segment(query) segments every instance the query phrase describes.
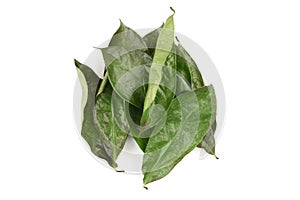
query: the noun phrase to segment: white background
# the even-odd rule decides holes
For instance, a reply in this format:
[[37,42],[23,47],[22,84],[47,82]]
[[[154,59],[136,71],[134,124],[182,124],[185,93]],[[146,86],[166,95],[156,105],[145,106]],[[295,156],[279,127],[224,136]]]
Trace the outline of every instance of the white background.
[[[0,118],[0,199],[105,199],[154,199],[158,198],[233,199],[299,199],[300,171],[299,156],[300,150],[299,146],[300,136],[299,126],[300,100],[299,92],[300,82],[300,6],[298,0],[253,0],[249,1],[237,0],[218,0],[204,1],[172,0],[48,1],[19,1],[13,0],[0,3]],[[138,28],[158,27],[170,13],[169,6],[176,8],[175,23],[177,31],[188,36],[202,46],[211,57],[218,69],[224,84],[227,101],[227,109],[225,125],[217,147],[218,160],[210,157],[200,161],[194,152],[186,158],[165,178],[149,185],[149,191],[142,188],[142,176],[116,173],[95,161],[82,146],[76,132],[72,110],[72,97],[76,75],[73,58],[84,61],[94,47],[109,38],[118,26],[120,17],[129,27]]]

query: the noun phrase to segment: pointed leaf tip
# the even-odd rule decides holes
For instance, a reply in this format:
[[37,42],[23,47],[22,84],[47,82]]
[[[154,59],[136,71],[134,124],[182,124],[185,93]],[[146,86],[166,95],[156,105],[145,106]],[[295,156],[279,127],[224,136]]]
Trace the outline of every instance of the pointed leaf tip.
[[123,22],[120,18],[119,20],[120,24],[118,29],[116,33],[115,34],[119,33],[127,29],[128,28]]
[[120,27],[126,28],[127,27],[120,18],[119,20],[120,24]]
[[80,68],[81,64],[82,65],[79,61],[74,58],[74,63],[77,68]]

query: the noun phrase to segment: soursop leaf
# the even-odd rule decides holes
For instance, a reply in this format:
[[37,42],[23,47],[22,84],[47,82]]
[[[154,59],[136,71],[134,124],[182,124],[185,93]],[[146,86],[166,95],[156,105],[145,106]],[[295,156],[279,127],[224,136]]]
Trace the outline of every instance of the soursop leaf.
[[93,154],[98,157],[106,160],[110,166],[114,166],[113,158],[110,152],[112,152],[112,145],[107,139],[104,133],[99,128],[97,124],[95,124],[95,119],[96,111],[95,113],[96,99],[96,93],[98,89],[99,85],[102,81],[88,66],[82,64],[75,59],[76,70],[77,68],[78,75],[82,88],[82,122],[81,135],[86,141],[89,145]]
[[173,100],[166,114],[167,118],[165,124],[158,130],[154,131],[149,140],[144,154],[142,170],[144,175],[144,185],[162,178],[167,175],[180,160],[197,146],[202,140],[214,121],[216,113],[216,101],[213,86],[206,86],[191,92],[187,92],[179,96]]
[[116,161],[125,144],[128,134],[128,126],[126,121],[122,120],[122,126],[116,122],[116,118],[115,113],[118,113],[118,120],[123,119],[125,114],[125,108],[122,103],[123,101],[116,93],[112,99],[113,93],[113,89],[108,81],[102,93],[97,96],[96,108],[96,113],[97,119],[99,126],[99,130],[105,134],[107,138],[110,142],[113,147],[109,149],[109,153],[113,160],[113,166],[116,170],[117,165]]

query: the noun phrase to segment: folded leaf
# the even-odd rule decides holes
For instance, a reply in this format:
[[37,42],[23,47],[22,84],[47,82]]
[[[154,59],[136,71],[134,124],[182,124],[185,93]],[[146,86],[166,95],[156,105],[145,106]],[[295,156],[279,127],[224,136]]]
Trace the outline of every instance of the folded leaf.
[[[179,73],[176,73],[176,84],[177,82],[176,90],[176,94],[177,96],[187,91],[191,91],[190,71],[187,64],[184,64],[184,66],[180,66],[183,62],[184,61],[182,57],[178,58],[177,59],[178,54],[178,50],[179,51],[177,46],[175,46],[176,52],[176,64],[177,68],[181,68],[180,69]],[[152,31],[144,36],[143,39],[146,44],[148,48],[148,50],[146,52],[153,58],[157,42],[157,40],[162,28],[163,28],[164,24],[162,24],[162,26]],[[180,59],[179,61],[177,60]]]
[[171,170],[182,158],[196,147],[202,140],[214,121],[216,113],[216,101],[213,86],[206,86],[191,92],[187,92],[179,96],[173,100],[167,112],[166,124],[152,134],[149,140],[144,154],[142,170],[144,175],[144,185],[164,177],[168,174]]
[[95,113],[96,94],[98,87],[99,83],[101,83],[101,79],[88,67],[82,64],[75,60],[76,70],[77,68],[78,75],[82,88],[82,106],[83,110],[82,115],[82,124],[81,135],[86,141],[89,145],[93,153],[100,158],[105,159],[109,165],[114,166],[114,163],[112,155],[110,152],[112,152],[112,145],[107,139],[103,131],[100,131],[98,126],[95,122],[95,117],[96,111]]
[[[140,124],[146,128],[139,134],[139,138],[137,142],[142,150],[144,151],[147,144],[148,138],[152,133],[155,123],[153,122],[154,118],[150,119],[150,115],[153,110],[152,106],[156,106],[158,105],[166,111],[175,95],[176,91],[176,56],[174,46],[174,26],[173,13],[166,21],[162,28],[158,33],[158,36],[155,49],[152,63],[149,74],[148,86],[145,100],[144,102],[143,113]],[[152,33],[155,35],[152,37],[150,32],[149,38],[155,38],[156,33]]]
[[143,109],[144,113],[154,102],[155,98],[163,77],[163,67],[165,67],[166,62],[168,63],[167,59],[170,58],[170,63],[172,68],[176,64],[173,64],[175,55],[174,53],[171,53],[171,51],[174,46],[174,21],[173,17],[174,13],[166,20],[166,22],[163,26],[163,27],[160,31],[157,41],[156,47],[152,63],[150,70],[149,79],[149,83]]

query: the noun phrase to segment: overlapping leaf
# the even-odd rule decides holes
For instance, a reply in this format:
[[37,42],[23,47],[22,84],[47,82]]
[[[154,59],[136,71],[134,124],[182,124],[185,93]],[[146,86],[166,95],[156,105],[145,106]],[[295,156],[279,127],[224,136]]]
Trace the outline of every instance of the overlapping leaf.
[[184,77],[184,79],[188,81],[191,85],[192,90],[194,90],[202,87],[203,85],[204,87],[204,82],[201,74],[195,62],[189,54],[183,47],[180,42],[176,48],[177,56],[177,72]]
[[[125,101],[130,103],[129,108],[129,112],[127,112],[127,116],[131,135],[136,136],[138,135],[140,131],[138,127],[140,123],[141,113],[140,109],[143,109],[144,101],[146,95],[149,72],[149,68],[152,62],[152,58],[145,53],[147,47],[142,38],[134,31],[126,26],[121,22],[120,26],[109,43],[109,47],[101,49],[107,69],[106,77],[108,77],[110,82],[113,87],[115,92],[119,94]],[[134,137],[138,144],[145,142],[143,138]],[[134,116],[134,120],[130,119]],[[116,121],[120,121],[117,117]]]
[[[127,137],[127,133],[125,127],[122,131],[116,124],[114,119],[114,115],[113,108],[118,109],[118,113],[124,113],[125,109],[123,105],[117,102],[122,102],[122,99],[118,96],[114,98],[115,100],[113,105],[111,102],[111,98],[113,90],[109,83],[106,83],[104,89],[96,99],[96,92],[100,84],[104,84],[94,72],[87,66],[75,61],[75,62],[82,87],[83,98],[82,101],[83,101],[82,128],[81,133],[84,139],[86,140],[90,147],[92,152],[97,156],[106,160],[111,167],[116,168],[117,166],[116,162],[117,158],[125,143]],[[123,123],[123,128],[124,126],[128,127],[126,123]]]
[[[176,49],[177,51],[177,70],[180,75],[186,80],[190,83],[191,90],[195,90],[204,86],[204,81],[200,72],[194,60],[193,59],[180,43],[179,44]],[[216,130],[216,118],[215,121],[213,125],[206,134],[206,135],[203,140],[198,146],[198,147],[202,148],[208,153],[213,155],[217,158],[215,154],[215,141],[214,134]],[[177,93],[182,93],[189,90],[186,88],[182,87],[177,89]]]
[[[144,104],[143,110],[145,113],[149,107],[154,104],[156,97],[161,85],[162,79],[167,76],[164,76],[163,70],[170,66],[171,69],[168,71],[172,72],[172,68],[176,71],[176,59],[175,54],[171,52],[174,47],[174,20],[173,18],[174,12],[166,21],[159,33],[153,58],[152,64],[150,70],[148,83],[149,83]],[[176,72],[173,76],[169,77],[172,80],[170,81],[176,83]],[[171,91],[174,88],[170,88]],[[162,102],[166,104],[166,101]],[[169,96],[171,95],[166,95]]]
[[[140,148],[144,151],[147,145],[148,137],[151,135],[153,126],[155,125],[155,119],[151,118],[151,113],[157,111],[161,112],[161,109],[155,109],[155,106],[158,105],[166,111],[175,95],[176,89],[176,54],[174,51],[174,24],[173,13],[166,21],[163,25],[160,31],[155,31],[149,34],[143,38],[148,42],[153,43],[152,39],[158,36],[156,43],[156,47],[153,55],[153,59],[150,70],[149,75],[148,86],[145,100],[144,102],[143,113],[140,124],[146,128],[140,135],[142,142],[139,143]],[[148,51],[152,49],[150,47]]]
[[125,108],[123,104],[123,100],[118,96],[116,94],[112,100],[113,90],[109,82],[108,82],[104,88],[103,92],[97,96],[96,107],[96,111],[97,121],[99,125],[99,130],[104,133],[112,145],[111,151],[109,152],[114,161],[113,166],[115,168],[117,167],[116,162],[119,154],[123,148],[125,144],[128,134],[129,129],[127,124],[125,120],[123,120],[122,126],[120,127],[115,120],[115,110],[117,110],[119,120],[124,118],[125,114]]
[[82,129],[81,134],[90,146],[93,153],[97,156],[106,160],[112,167],[117,168],[116,160],[124,146],[128,133],[132,134],[140,148],[145,152],[143,162],[142,170],[144,174],[144,185],[166,176],[182,158],[197,146],[204,149],[210,154],[215,155],[215,142],[214,133],[216,129],[216,101],[213,86],[205,86],[202,76],[195,62],[181,44],[175,45],[174,40],[174,22],[174,12],[159,29],[154,30],[142,38],[134,31],[122,23],[110,41],[108,47],[101,49],[106,66],[103,81],[89,68],[75,61],[83,91],[82,101],[83,105],[82,122]]
[[96,114],[95,110],[96,94],[98,86],[101,81],[97,75],[88,67],[82,64],[75,60],[76,70],[77,68],[78,75],[82,88],[82,110],[83,108],[82,117],[82,126],[81,133],[82,137],[86,140],[90,147],[92,152],[97,156],[106,160],[111,166],[115,166],[115,164],[111,153],[113,148],[111,143],[107,139],[103,131],[100,130],[97,123],[95,123],[95,114]]
[[167,112],[167,119],[165,125],[151,136],[148,142],[145,152],[143,161],[144,185],[159,179],[167,175],[170,171],[180,160],[200,143],[214,121],[214,118],[216,114],[216,101],[213,86],[206,86],[191,92],[187,92],[179,96],[173,100]]
[[[180,43],[177,45],[175,45],[176,53],[176,71],[177,69],[176,78],[176,95],[179,95],[185,92],[191,91],[202,87],[205,85],[201,74],[195,62],[188,52],[183,47]],[[215,156],[215,140],[214,135],[216,127],[210,129],[202,142],[197,146],[203,149],[207,152]],[[154,51],[156,47],[156,43],[159,35],[163,27],[159,27],[159,28],[154,30],[143,37],[144,40],[148,47],[148,51],[147,52],[150,56],[154,57]],[[216,122],[213,124],[216,125]]]

